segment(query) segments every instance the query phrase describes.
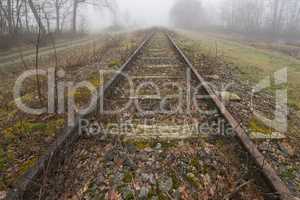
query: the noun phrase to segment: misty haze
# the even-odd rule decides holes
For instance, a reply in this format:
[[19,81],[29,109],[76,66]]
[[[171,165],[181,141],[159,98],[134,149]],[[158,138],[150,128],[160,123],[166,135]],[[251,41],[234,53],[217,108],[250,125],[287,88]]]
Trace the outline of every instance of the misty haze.
[[300,200],[300,0],[0,0],[0,200],[147,200]]

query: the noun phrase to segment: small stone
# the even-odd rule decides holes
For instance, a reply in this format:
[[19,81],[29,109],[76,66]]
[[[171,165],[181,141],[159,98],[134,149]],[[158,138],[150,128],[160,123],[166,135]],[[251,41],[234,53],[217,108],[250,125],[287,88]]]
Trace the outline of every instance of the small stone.
[[150,153],[148,152],[153,152],[153,149],[149,147],[148,147],[144,149],[144,151]]
[[124,162],[124,166],[128,167],[129,169],[134,170],[136,169],[136,165],[130,158],[126,158]]
[[237,94],[225,91],[220,93],[221,98],[225,101],[241,101],[241,99]]
[[159,180],[159,189],[164,192],[166,193],[170,191],[171,190],[173,186],[173,182],[171,178],[169,177],[165,177],[167,178],[163,178]]
[[153,174],[147,174],[143,173],[142,175],[141,173],[141,178],[144,183],[148,183],[152,184],[152,185],[156,183],[155,179]]
[[155,147],[156,150],[160,150],[162,147],[163,146],[159,143],[157,143],[157,145]]
[[113,161],[115,156],[115,154],[113,150],[112,150],[108,152],[107,152],[105,156],[105,160],[108,161]]
[[148,180],[148,174],[142,173],[141,176],[141,178],[143,182],[147,182]]
[[294,150],[289,144],[284,142],[285,143],[280,143],[279,146],[280,150],[285,154],[289,156],[293,156],[295,155],[295,151]]
[[104,183],[105,179],[103,175],[101,174],[99,175],[98,175],[95,181],[96,185],[98,185],[98,186]]
[[153,174],[150,174],[149,177],[149,183],[153,185],[157,183],[156,182],[155,178]]
[[7,193],[8,192],[2,191],[0,191],[0,200],[6,199]]
[[215,74],[216,75],[211,75],[205,76],[209,79],[218,80],[221,78],[219,76]]
[[113,184],[121,184],[123,179],[124,179],[124,174],[119,172],[114,176],[113,182],[115,183]]
[[128,153],[132,154],[136,152],[137,150],[136,146],[132,144],[128,144],[127,147],[127,149]]
[[144,199],[147,198],[149,191],[149,189],[147,187],[143,186],[140,191],[139,195],[139,199],[140,198]]

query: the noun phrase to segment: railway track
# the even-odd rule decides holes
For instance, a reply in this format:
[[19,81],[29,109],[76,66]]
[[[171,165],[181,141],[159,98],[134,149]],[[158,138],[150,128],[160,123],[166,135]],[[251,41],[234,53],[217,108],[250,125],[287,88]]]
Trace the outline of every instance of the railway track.
[[137,50],[121,68],[122,74],[117,74],[103,87],[103,110],[94,115],[84,117],[90,120],[84,123],[93,125],[78,134],[78,127],[68,130],[43,159],[20,180],[17,189],[11,192],[13,197],[29,199],[164,199],[293,199],[289,191],[247,136],[245,132],[225,108],[220,100],[199,75],[170,36],[162,32],[157,32],[145,40]]

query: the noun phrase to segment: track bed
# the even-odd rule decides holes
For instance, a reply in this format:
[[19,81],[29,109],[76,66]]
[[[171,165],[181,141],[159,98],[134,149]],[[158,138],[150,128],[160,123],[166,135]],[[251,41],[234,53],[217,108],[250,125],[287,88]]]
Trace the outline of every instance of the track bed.
[[111,113],[101,114],[92,119],[103,127],[101,133],[93,136],[85,135],[65,153],[65,159],[54,166],[49,165],[49,171],[39,179],[39,190],[28,191],[26,195],[31,199],[175,199],[261,199],[274,197],[262,179],[259,171],[252,162],[250,157],[232,134],[232,130],[211,99],[202,97],[208,95],[189,71],[164,34],[156,32],[127,72],[132,84],[125,80],[121,80],[104,98],[104,110],[122,111]]

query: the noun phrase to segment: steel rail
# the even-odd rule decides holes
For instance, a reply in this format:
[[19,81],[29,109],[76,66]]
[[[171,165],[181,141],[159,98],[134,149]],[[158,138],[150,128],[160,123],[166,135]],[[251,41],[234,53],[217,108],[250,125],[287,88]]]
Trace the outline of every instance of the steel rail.
[[[222,114],[235,131],[237,137],[243,146],[252,157],[256,164],[261,170],[262,173],[271,185],[278,196],[283,200],[291,200],[297,199],[291,195],[291,193],[284,183],[276,173],[275,171],[260,152],[248,136],[245,131],[226,108],[222,102],[201,76],[183,52],[178,46],[173,38],[168,34],[166,35],[176,51],[185,63],[191,70],[198,80],[203,86],[206,91],[210,96]],[[60,153],[64,153],[67,149],[79,139],[78,128],[80,118],[86,117],[87,115],[82,116],[77,116],[75,126],[66,128],[59,135],[57,139],[50,147],[45,155],[40,158],[36,165],[31,168],[22,176],[18,179],[13,189],[9,191],[7,199],[17,200],[18,199],[23,199],[24,193],[32,187],[37,186],[35,180],[42,175],[47,169],[49,162],[57,157]],[[135,51],[131,55],[125,63],[120,67],[119,72],[125,72],[130,67],[132,63],[142,51],[145,46],[152,37],[154,33],[151,33],[146,37]],[[101,95],[105,95],[122,77],[122,74],[117,73],[103,86],[99,88],[100,92],[98,98],[98,103]],[[97,104],[94,109],[99,110],[99,105]]]
[[232,115],[227,109],[216,93],[214,92],[192,64],[187,57],[176,43],[174,39],[173,39],[171,35],[166,33],[169,40],[176,51],[197,78],[213,101],[216,105],[221,113],[234,130],[237,137],[243,146],[251,156],[261,171],[264,176],[271,185],[274,192],[278,195],[280,199],[285,200],[296,200],[296,197],[293,196],[285,184],[277,174],[270,164],[266,160],[266,159],[262,154],[257,148],[256,146],[248,136],[245,131]]
[[[62,130],[53,144],[51,144],[47,151],[47,153],[40,158],[35,165],[31,168],[15,182],[14,187],[9,191],[6,199],[11,200],[19,200],[24,198],[25,193],[35,187],[39,186],[36,182],[37,179],[42,176],[44,172],[46,172],[51,162],[56,159],[60,160],[58,155],[63,154],[71,147],[71,145],[77,142],[79,138],[78,130],[80,119],[84,118],[88,116],[88,115],[76,116],[75,119],[75,125],[71,127],[67,127]],[[118,72],[125,72],[129,68],[132,63],[142,51],[145,46],[149,41],[152,37],[154,33],[150,33],[145,37],[141,43],[137,48],[129,57],[125,63],[121,66]],[[100,92],[97,100],[98,103],[101,97],[100,95],[104,95],[113,87],[115,83],[119,81],[122,77],[121,73],[116,73],[108,82],[99,88]],[[98,104],[93,108],[98,110]]]

